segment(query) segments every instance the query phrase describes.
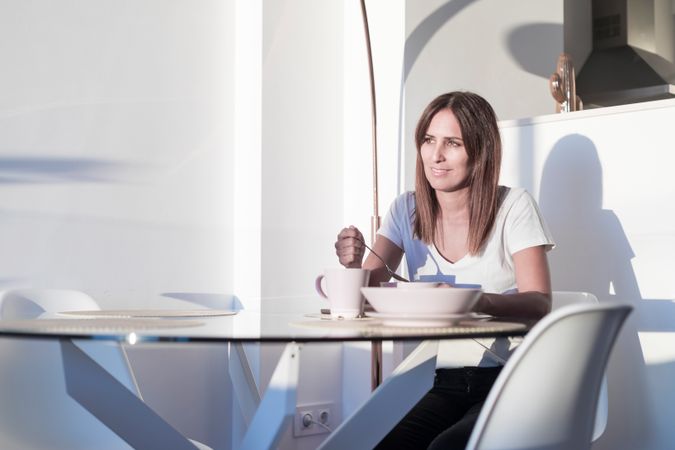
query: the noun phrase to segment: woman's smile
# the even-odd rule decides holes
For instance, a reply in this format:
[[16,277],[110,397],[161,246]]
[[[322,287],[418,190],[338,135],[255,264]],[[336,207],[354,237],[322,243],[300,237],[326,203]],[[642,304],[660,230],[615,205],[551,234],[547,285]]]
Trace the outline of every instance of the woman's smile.
[[446,175],[453,169],[447,169],[431,167],[431,173],[435,176],[441,177]]

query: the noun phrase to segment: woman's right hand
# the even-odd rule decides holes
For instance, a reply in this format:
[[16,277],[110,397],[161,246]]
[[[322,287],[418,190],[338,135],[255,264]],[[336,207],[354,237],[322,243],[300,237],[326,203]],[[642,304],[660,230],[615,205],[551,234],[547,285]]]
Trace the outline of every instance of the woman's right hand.
[[347,268],[361,268],[365,249],[363,243],[363,234],[355,227],[350,225],[350,227],[342,229],[338,235],[335,244],[336,253],[339,259],[340,264]]

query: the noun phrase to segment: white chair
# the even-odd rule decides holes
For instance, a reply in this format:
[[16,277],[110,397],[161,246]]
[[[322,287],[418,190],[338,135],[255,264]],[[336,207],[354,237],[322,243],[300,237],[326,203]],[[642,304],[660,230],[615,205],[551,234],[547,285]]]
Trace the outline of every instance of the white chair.
[[90,296],[83,292],[75,290],[65,289],[38,289],[29,288],[25,289],[14,289],[3,292],[0,298],[0,318],[5,319],[30,319],[35,318],[46,312],[56,313],[61,311],[84,310],[96,310],[100,309],[98,305]]
[[[135,381],[122,347],[118,344],[97,341],[41,340],[0,336],[0,391],[2,395],[0,406],[0,440],[2,449],[42,450],[47,449],[77,449],[174,448],[208,448],[201,444],[187,440],[141,401]],[[44,313],[69,310],[100,309],[95,301],[80,291],[53,289],[17,289],[3,292],[0,296],[0,320],[32,319]]]
[[[596,296],[590,293],[584,292],[562,291],[554,291],[552,297],[552,310],[556,310],[562,307],[573,304],[598,304],[599,302]],[[606,429],[608,418],[608,388],[606,374],[603,378],[599,396],[592,440],[594,442],[603,434]]]
[[633,307],[620,304],[576,304],[559,308],[542,319],[527,335],[502,370],[485,402],[467,446],[467,450],[528,450],[541,449],[549,450],[590,449],[598,397],[603,376],[610,353],[620,329]]

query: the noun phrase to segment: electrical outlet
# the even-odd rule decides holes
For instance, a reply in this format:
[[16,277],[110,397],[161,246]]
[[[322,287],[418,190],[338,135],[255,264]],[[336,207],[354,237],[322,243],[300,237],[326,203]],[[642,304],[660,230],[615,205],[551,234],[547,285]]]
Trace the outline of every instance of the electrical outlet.
[[294,419],[294,431],[293,435],[296,437],[320,434],[327,433],[334,428],[334,424],[337,423],[334,417],[333,402],[327,402],[325,403],[318,403],[299,405],[296,407],[296,411]]

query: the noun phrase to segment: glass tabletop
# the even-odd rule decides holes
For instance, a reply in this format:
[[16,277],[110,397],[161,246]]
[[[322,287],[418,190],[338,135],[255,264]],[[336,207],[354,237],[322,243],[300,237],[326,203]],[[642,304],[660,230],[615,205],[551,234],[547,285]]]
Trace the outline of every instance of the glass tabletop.
[[168,342],[301,342],[451,339],[510,336],[523,336],[531,327],[527,322],[470,315],[429,321],[424,319],[388,321],[381,318],[368,317],[349,320],[335,320],[326,315],[311,312],[263,313],[255,311],[240,310],[233,314],[189,314],[153,315],[151,311],[145,310],[137,316],[102,311],[73,313],[46,314],[37,319],[0,321],[0,336],[26,338],[57,339],[61,338],[123,341],[132,343],[157,341]]

